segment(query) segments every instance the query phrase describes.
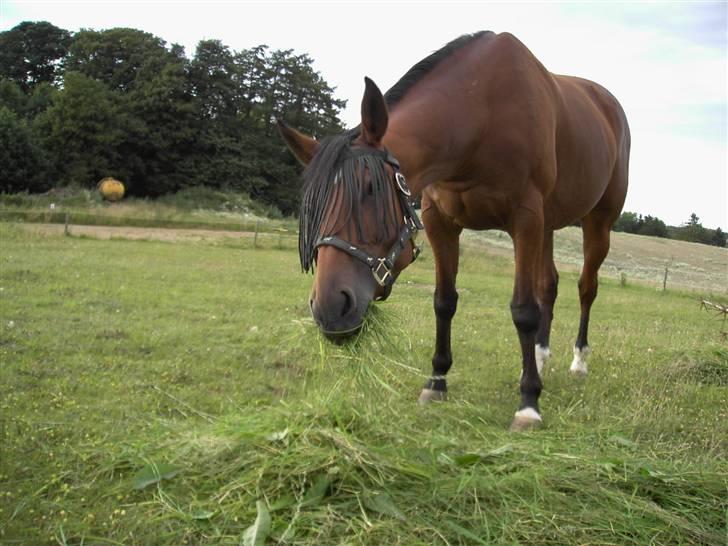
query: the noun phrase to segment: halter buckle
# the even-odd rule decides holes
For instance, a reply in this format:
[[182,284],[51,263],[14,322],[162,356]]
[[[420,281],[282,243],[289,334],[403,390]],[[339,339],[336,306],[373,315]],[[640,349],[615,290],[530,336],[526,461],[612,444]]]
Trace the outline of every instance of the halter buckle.
[[[388,279],[392,278],[392,273],[390,269],[386,263],[386,258],[379,258],[376,266],[372,268],[372,273],[376,281],[379,285],[383,287],[388,284]],[[383,268],[384,272],[380,273]]]

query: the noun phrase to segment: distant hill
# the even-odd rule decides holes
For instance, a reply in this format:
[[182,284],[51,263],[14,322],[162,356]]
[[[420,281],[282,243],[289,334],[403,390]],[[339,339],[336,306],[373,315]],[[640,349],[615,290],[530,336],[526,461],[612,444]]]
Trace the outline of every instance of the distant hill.
[[[666,264],[668,268],[668,287],[728,294],[728,249],[683,241],[624,233],[612,232],[610,252],[599,273],[618,279],[623,271],[629,281],[639,281],[661,288]],[[579,271],[583,262],[581,228],[569,227],[555,233],[554,248],[555,260],[559,269],[563,271]],[[475,232],[465,230],[463,240],[466,245],[482,246],[487,252],[512,256],[512,245],[510,237],[504,233],[495,231],[485,232]]]

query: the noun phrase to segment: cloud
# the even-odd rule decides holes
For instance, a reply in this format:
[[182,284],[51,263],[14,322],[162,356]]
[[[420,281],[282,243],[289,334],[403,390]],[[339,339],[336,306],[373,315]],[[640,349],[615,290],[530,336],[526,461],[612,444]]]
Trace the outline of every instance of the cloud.
[[579,13],[616,21],[621,25],[639,30],[653,30],[663,34],[669,34],[686,41],[725,52],[728,41],[726,30],[728,26],[728,4],[723,1],[712,2],[700,1],[691,2],[618,2],[579,4],[575,3],[566,7],[573,13]]

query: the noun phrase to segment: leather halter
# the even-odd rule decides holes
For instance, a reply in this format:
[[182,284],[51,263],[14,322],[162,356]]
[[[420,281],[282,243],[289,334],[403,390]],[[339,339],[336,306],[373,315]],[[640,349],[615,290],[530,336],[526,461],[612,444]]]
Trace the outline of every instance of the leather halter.
[[394,171],[393,181],[403,214],[403,224],[399,230],[398,238],[384,257],[377,257],[358,247],[336,236],[319,237],[314,246],[314,250],[322,246],[332,246],[348,254],[364,264],[370,269],[375,280],[379,285],[385,288],[385,295],[379,299],[384,299],[388,296],[395,279],[393,272],[394,265],[409,241],[413,245],[413,262],[420,253],[420,249],[415,243],[413,237],[423,226],[414,209],[413,204],[410,200],[411,194],[404,176],[400,171],[399,162],[386,150],[352,149],[352,153],[356,156],[373,156],[381,159],[392,167]]

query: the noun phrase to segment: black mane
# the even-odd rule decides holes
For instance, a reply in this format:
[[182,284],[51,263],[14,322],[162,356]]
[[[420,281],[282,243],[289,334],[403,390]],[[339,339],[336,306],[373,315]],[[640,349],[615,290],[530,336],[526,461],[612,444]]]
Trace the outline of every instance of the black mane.
[[[354,216],[357,239],[362,242],[367,242],[361,228],[362,211],[360,205],[363,190],[360,182],[364,169],[369,171],[372,184],[372,197],[377,216],[377,231],[374,242],[382,241],[392,233],[395,208],[394,189],[382,158],[374,155],[351,154],[351,142],[359,136],[360,126],[343,133],[325,138],[320,143],[319,149],[303,173],[303,192],[299,216],[299,252],[302,269],[308,271],[313,268],[318,238],[333,234]],[[465,45],[490,32],[483,31],[462,36],[452,41],[416,64],[383,96],[390,107],[397,103],[408,91],[440,62]]]
[[450,42],[446,45],[420,61],[409,69],[405,75],[393,86],[384,95],[386,101],[389,106],[397,104],[412,87],[426,75],[441,61],[446,58],[459,49],[486,34],[494,34],[490,31],[481,31],[476,33],[463,35]]

